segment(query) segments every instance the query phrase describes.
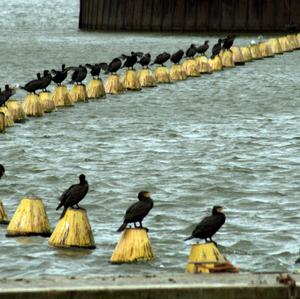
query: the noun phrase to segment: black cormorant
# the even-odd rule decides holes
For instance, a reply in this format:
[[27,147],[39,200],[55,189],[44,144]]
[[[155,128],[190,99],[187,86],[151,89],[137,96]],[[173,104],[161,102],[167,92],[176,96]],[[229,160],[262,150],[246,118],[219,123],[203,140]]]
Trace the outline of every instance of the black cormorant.
[[185,55],[187,55],[184,57],[193,58],[194,56],[197,52],[197,48],[195,44],[191,44],[190,46],[186,51]]
[[156,56],[155,60],[154,61],[151,65],[158,64],[162,66],[164,66],[164,63],[168,61],[170,59],[171,55],[169,53],[165,52],[162,53]]
[[78,203],[84,198],[87,193],[89,189],[89,186],[84,174],[81,174],[79,177],[80,182],[79,184],[75,184],[70,187],[66,190],[63,193],[59,199],[60,203],[57,207],[56,210],[60,209],[64,205],[64,209],[59,219],[63,218],[66,212],[69,207],[74,207],[75,205],[79,209]]
[[209,44],[209,40],[206,40],[203,45],[202,45],[198,47],[197,48],[197,53],[201,55],[205,55],[205,53],[208,49],[209,47],[208,42]]
[[138,197],[139,201],[130,206],[126,211],[123,224],[121,225],[117,231],[118,232],[119,232],[123,231],[126,227],[128,223],[134,223],[135,228],[136,226],[136,222],[139,222],[139,227],[143,228],[142,223],[142,222],[144,218],[149,212],[153,207],[153,201],[150,196],[150,193],[146,191],[141,191],[138,193]]
[[1,178],[4,174],[5,173],[5,169],[3,165],[1,163],[0,166],[0,180]]
[[212,59],[219,54],[222,48],[222,39],[218,39],[218,43],[213,46],[212,50],[212,54],[211,59]]
[[236,35],[229,35],[224,39],[222,40],[223,44],[223,47],[221,47],[225,50],[230,50],[230,49],[232,46],[234,42],[234,40],[236,37]]
[[41,81],[40,73],[37,73],[37,78],[39,79],[36,79],[32,80],[25,84],[25,86],[20,86],[20,88],[25,90],[30,93],[34,93],[38,90],[41,89],[42,82]]
[[143,68],[148,67],[149,64],[151,60],[151,54],[149,53],[144,54],[143,57],[136,63],[139,63]]
[[71,83],[82,84],[82,81],[86,78],[87,74],[87,70],[85,66],[81,65],[77,66],[79,67],[69,67],[70,70],[74,70],[74,71],[71,78],[72,78]]
[[4,105],[5,105],[5,104],[13,94],[15,94],[16,91],[15,88],[11,88],[7,83],[5,86],[4,92],[3,90],[2,92],[0,88],[0,107]]
[[210,216],[205,217],[196,227],[193,231],[191,236],[185,239],[185,241],[194,238],[205,239],[205,241],[210,240],[208,241],[213,242],[212,240],[212,236],[218,231],[225,222],[226,218],[224,213],[222,211],[223,208],[220,206],[214,206],[212,210],[212,215]]
[[110,74],[112,74],[117,72],[121,67],[122,66],[122,62],[120,58],[118,57],[116,58],[114,58],[109,64],[105,73],[106,74],[112,73]]
[[173,62],[171,63],[178,64],[182,58],[184,54],[184,51],[182,50],[178,50],[178,51],[173,54],[172,53],[170,60]]
[[123,68],[125,67],[129,69],[133,69],[134,64],[136,64],[138,59],[138,57],[142,57],[143,55],[143,53],[139,52],[131,52],[131,55],[129,56],[122,54],[122,59],[126,59],[122,67]]
[[50,84],[52,80],[52,77],[49,71],[48,70],[44,70],[43,75],[43,77],[39,78],[37,78],[41,80],[41,85],[40,89],[44,90],[42,91],[47,91],[46,89]]
[[101,69],[105,71],[106,71],[108,66],[107,63],[97,63],[95,64],[86,64],[85,66],[90,69],[91,69],[90,73],[94,79],[99,79],[99,74],[100,76]]
[[51,71],[54,76],[52,77],[52,81],[55,82],[59,87],[63,81],[67,78],[69,68],[66,69],[65,64],[62,64],[62,70],[60,71],[61,70],[56,70],[52,69]]

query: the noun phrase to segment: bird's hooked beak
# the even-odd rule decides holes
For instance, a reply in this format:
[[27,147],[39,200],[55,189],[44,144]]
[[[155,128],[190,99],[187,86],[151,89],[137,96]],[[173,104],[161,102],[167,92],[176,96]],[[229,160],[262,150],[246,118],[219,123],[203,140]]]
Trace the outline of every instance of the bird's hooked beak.
[[225,207],[219,207],[218,209],[217,207],[217,212],[222,213],[224,208]]

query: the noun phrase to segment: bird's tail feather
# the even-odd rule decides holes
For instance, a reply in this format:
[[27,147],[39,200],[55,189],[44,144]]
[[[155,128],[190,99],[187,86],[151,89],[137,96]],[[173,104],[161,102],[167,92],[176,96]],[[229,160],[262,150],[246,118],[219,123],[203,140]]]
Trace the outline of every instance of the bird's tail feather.
[[64,207],[64,209],[60,217],[61,220],[64,216],[68,208],[69,207]]
[[185,239],[183,240],[186,241],[194,238],[193,237],[193,236],[191,236]]
[[124,229],[125,231],[125,229],[127,225],[127,223],[123,223],[119,228],[117,231],[118,232],[122,232]]

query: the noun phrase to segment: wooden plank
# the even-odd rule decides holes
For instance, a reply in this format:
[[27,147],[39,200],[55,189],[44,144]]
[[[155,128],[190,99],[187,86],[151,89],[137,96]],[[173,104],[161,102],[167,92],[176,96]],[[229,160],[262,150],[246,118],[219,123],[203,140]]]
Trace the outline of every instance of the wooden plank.
[[104,30],[108,30],[110,26],[110,0],[104,0],[103,10],[102,23],[102,29]]
[[298,0],[291,0],[290,17],[289,17],[291,22],[298,24],[298,29],[300,29],[300,1]]
[[151,30],[154,31],[161,31],[162,17],[162,11],[163,7],[162,5],[163,1],[161,0],[153,0],[152,18],[151,23]]
[[247,23],[248,30],[260,30],[260,18],[261,14],[260,9],[260,3],[258,3],[262,0],[249,0],[249,5],[248,10],[249,8],[248,15],[248,25]]
[[196,21],[197,3],[199,1],[195,0],[186,0],[185,14],[185,18],[184,31],[195,31],[196,29]]
[[133,17],[135,4],[135,0],[123,0],[120,2],[125,2],[124,17],[124,29],[127,30],[132,30],[133,28]]
[[172,25],[173,31],[183,31],[184,26],[185,22],[185,1],[179,0],[174,0],[174,7],[173,20]]
[[275,4],[275,13],[276,21],[274,25],[274,29],[281,30],[285,30],[286,26],[289,22],[289,1],[285,0],[283,1],[276,1]]
[[220,26],[221,30],[228,31],[232,31],[232,29],[236,30],[235,29],[233,26],[234,20],[234,1],[232,0],[225,0],[221,1],[221,24]]
[[109,25],[108,29],[111,30],[116,30],[117,15],[118,11],[117,12],[118,4],[119,0],[110,0],[110,5],[109,16],[110,14],[109,21]]
[[233,26],[235,30],[240,30],[245,31],[247,27],[247,23],[248,7],[248,0],[235,0],[234,7],[235,5],[235,10]]
[[162,12],[161,10],[162,18],[161,27],[162,31],[171,31],[173,30],[172,26],[174,11],[174,1],[172,0],[165,0],[163,1],[162,2]]
[[153,0],[144,0],[143,3],[142,19],[141,22],[141,30],[143,30],[150,31],[151,27],[152,14],[153,4]]
[[89,21],[90,25],[90,29],[95,30],[99,29],[97,27],[98,8],[98,1],[96,0],[91,0],[90,10],[90,14],[91,18]]
[[143,0],[138,0],[140,1],[135,1],[134,11],[132,21],[132,26],[133,30],[140,31],[142,26],[141,27],[142,22],[143,12]]
[[197,5],[196,12],[197,13],[196,18],[196,30],[199,31],[203,31],[208,30],[209,20],[209,14],[210,0],[203,0],[201,1],[197,1]]
[[221,28],[221,20],[222,16],[221,11],[221,1],[223,0],[212,0],[210,1],[209,16],[209,22],[208,24],[209,30],[215,30],[219,31]]
[[96,26],[97,30],[102,30],[103,28],[103,14],[104,2],[107,0],[97,0],[97,7],[98,5],[97,11],[96,22]]
[[261,28],[264,30],[270,31],[276,27],[276,10],[275,6],[277,1],[272,2],[268,1],[262,1],[262,16],[261,23],[262,21]]
[[124,30],[125,28],[125,23],[126,7],[127,1],[125,0],[122,1],[118,0],[117,5],[117,11],[116,16],[117,14],[116,20],[116,24],[115,29],[118,30]]

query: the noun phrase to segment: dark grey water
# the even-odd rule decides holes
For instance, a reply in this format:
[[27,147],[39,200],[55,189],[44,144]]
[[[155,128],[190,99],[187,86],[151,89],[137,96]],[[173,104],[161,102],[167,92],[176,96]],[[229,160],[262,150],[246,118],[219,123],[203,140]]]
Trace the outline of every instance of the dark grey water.
[[[212,206],[217,204],[225,207],[227,222],[215,238],[222,246],[222,250],[232,262],[243,270],[258,271],[294,270],[299,251],[300,221],[299,211],[300,77],[299,51],[260,61],[231,70],[135,93],[129,92],[120,96],[108,96],[106,100],[79,104],[69,109],[61,109],[40,119],[31,119],[8,130],[6,134],[0,136],[0,161],[7,166],[7,176],[1,182],[0,194],[11,217],[22,197],[33,194],[44,199],[53,228],[60,214],[56,212],[57,198],[64,189],[77,181],[78,173],[85,173],[92,188],[82,204],[88,211],[97,246],[96,250],[87,252],[58,250],[48,247],[46,238],[5,239],[5,227],[0,227],[0,276],[104,274],[170,272],[183,272],[191,244],[182,241],[191,231],[194,224],[210,212]],[[174,51],[181,47],[186,48],[193,41],[199,43],[208,37],[199,35],[170,35],[115,33],[90,33],[77,31],[78,7],[77,1],[32,1],[11,0],[0,13],[0,84],[11,83],[22,84],[34,77],[35,73],[47,68],[59,68],[61,63],[74,64],[105,61],[134,49],[158,54],[162,50]],[[121,222],[124,211],[136,198],[137,192],[142,189],[150,190],[156,205],[144,222],[150,229],[150,235],[157,257],[156,261],[148,264],[113,266],[107,262],[119,237],[115,232]],[[238,38],[238,44],[247,44],[253,37]],[[20,99],[25,95],[20,92],[16,97]],[[216,37],[209,36],[209,40],[215,41]]]

